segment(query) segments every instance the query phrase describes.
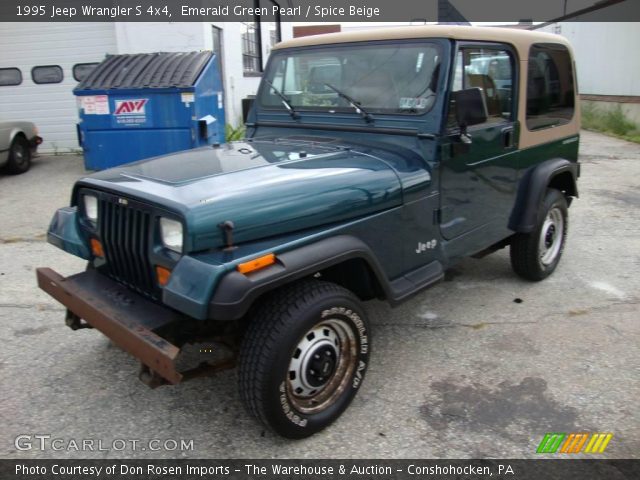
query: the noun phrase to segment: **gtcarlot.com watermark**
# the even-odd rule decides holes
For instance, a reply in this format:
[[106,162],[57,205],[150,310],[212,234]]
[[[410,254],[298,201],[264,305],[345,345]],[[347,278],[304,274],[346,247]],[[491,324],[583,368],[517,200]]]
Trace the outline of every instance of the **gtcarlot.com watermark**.
[[91,438],[77,439],[58,438],[50,434],[21,434],[16,437],[14,441],[15,448],[20,451],[27,451],[36,450],[43,451],[96,452],[103,451],[107,452],[112,451],[194,451],[194,439],[151,439],[143,440],[139,439],[117,438],[108,440]]

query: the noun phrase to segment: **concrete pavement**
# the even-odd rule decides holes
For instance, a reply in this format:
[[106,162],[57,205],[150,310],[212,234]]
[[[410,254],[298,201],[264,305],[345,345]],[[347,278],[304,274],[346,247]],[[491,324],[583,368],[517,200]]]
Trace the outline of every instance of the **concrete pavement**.
[[[84,263],[44,242],[44,234],[54,209],[68,204],[73,181],[84,174],[80,157],[39,157],[29,173],[17,177],[0,175],[0,330],[3,343],[0,353],[0,458],[152,458],[191,457],[195,458],[284,457],[336,458],[532,457],[545,432],[612,432],[614,436],[604,456],[612,459],[640,456],[640,325],[637,312],[640,299],[640,145],[584,131],[581,148],[582,176],[579,183],[581,197],[571,206],[568,242],[558,270],[546,281],[534,284],[522,281],[511,272],[506,249],[481,260],[467,259],[450,271],[445,281],[394,310],[379,301],[366,304],[374,333],[372,362],[362,389],[347,412],[329,429],[305,441],[287,441],[266,432],[241,406],[233,371],[175,386],[151,390],[136,379],[137,363],[94,330],[73,332],[63,325],[64,309],[36,287],[34,268],[48,265],[66,275],[84,269]],[[14,439],[21,434],[49,434],[64,441],[94,439],[111,448],[113,439],[162,440],[193,439],[193,450],[62,451],[15,450]]]

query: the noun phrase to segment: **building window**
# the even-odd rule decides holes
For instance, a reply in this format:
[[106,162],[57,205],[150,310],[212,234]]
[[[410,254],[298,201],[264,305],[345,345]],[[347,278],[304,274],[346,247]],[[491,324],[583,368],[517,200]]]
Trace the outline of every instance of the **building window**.
[[266,24],[268,29],[269,35],[269,48],[271,49],[274,45],[280,41],[280,35],[279,31],[278,24],[277,22],[267,22]]
[[260,35],[260,28],[258,22],[242,22],[241,25],[242,51],[243,63],[243,67],[245,74],[254,74],[262,72],[262,61]]
[[17,68],[0,68],[0,86],[9,86],[20,85],[22,82],[22,76],[21,71]]
[[32,69],[31,73],[33,82],[37,84],[48,84],[61,83],[63,79],[63,71],[61,67],[57,65],[51,65],[47,66],[37,66]]
[[535,130],[552,127],[568,123],[574,116],[575,90],[572,62],[569,52],[565,46],[558,44],[535,44],[530,48],[527,87],[527,99],[526,122],[528,130]]
[[83,63],[75,64],[72,69],[73,77],[76,81],[80,82],[87,78],[91,71],[99,64],[96,62],[92,63]]

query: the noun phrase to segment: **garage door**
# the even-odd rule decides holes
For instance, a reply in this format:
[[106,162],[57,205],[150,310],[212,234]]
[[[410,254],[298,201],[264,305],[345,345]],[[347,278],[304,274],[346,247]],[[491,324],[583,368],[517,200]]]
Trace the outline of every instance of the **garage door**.
[[[74,77],[82,76],[91,68],[93,63],[101,61],[107,53],[117,53],[114,23],[34,23],[0,23],[0,119],[33,121],[37,125],[44,142],[39,151],[63,153],[78,150],[75,126],[78,118],[75,98],[72,91],[78,82]],[[19,69],[19,76],[13,69]]]

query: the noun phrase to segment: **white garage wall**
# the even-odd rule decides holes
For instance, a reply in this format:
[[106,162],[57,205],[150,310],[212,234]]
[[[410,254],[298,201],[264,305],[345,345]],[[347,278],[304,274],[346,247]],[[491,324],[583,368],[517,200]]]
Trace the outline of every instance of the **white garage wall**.
[[[0,68],[17,67],[22,71],[23,83],[17,86],[0,87],[0,119],[32,121],[37,124],[44,142],[39,151],[62,153],[79,149],[76,136],[77,111],[75,98],[72,92],[77,83],[72,77],[72,67],[77,63],[100,62],[106,54],[145,53],[161,51],[195,51],[212,49],[212,24],[196,22],[188,23],[144,23],[122,22],[115,23],[0,23]],[[227,122],[237,126],[242,122],[241,99],[256,93],[261,77],[244,76],[242,58],[241,25],[236,22],[221,22],[214,25],[222,29],[223,66]],[[38,65],[58,65],[63,68],[64,80],[59,84],[36,85],[31,79],[31,69]],[[269,29],[263,24],[262,33],[263,58],[265,65],[270,52]],[[283,40],[292,38],[292,23],[283,23],[281,27]]]
[[[222,36],[224,85],[227,98],[225,103],[226,109],[227,123],[237,126],[242,123],[242,99],[250,95],[255,95],[261,79],[259,76],[245,76],[243,71],[242,54],[241,24],[236,22],[222,22],[204,25],[205,49],[212,49],[212,25],[222,29]],[[270,47],[269,30],[265,24],[261,29],[263,63],[265,66],[271,49]],[[282,41],[293,38],[293,28],[291,22],[282,22],[281,27]]]
[[570,41],[574,49],[578,76],[580,94],[603,95],[640,96],[640,54],[636,51],[640,44],[640,30],[638,23],[624,22],[560,22],[562,23],[547,26],[540,30],[555,33],[559,33]]
[[[237,127],[242,121],[242,113],[241,102],[243,98],[256,93],[261,77],[245,76],[243,72],[241,30],[241,23],[234,22],[202,23],[198,22],[154,23],[145,23],[129,22],[127,23],[116,23],[116,34],[119,53],[147,53],[161,51],[186,51],[209,50],[213,49],[213,26],[222,30],[223,67],[223,80],[226,98],[225,102],[227,122]],[[269,30],[264,24],[261,30],[263,57],[265,65],[270,51]],[[292,38],[293,31],[291,23],[283,23],[281,27],[283,41]]]
[[204,49],[203,29],[200,22],[190,22],[159,23],[150,22],[116,22],[115,27],[118,50],[119,54],[140,53],[197,51]]
[[[21,86],[0,86],[0,118],[4,120],[20,120],[33,121],[38,127],[44,142],[40,150],[46,152],[65,152],[78,149],[76,133],[77,114],[76,101],[72,91],[77,83],[73,78],[72,66],[78,63],[100,62],[106,54],[116,52],[116,39],[113,23],[35,23],[0,23],[0,68],[15,67],[21,69],[23,80]],[[41,65],[58,65],[62,67],[64,75],[64,82],[57,84],[34,84],[31,78],[31,68]]]

